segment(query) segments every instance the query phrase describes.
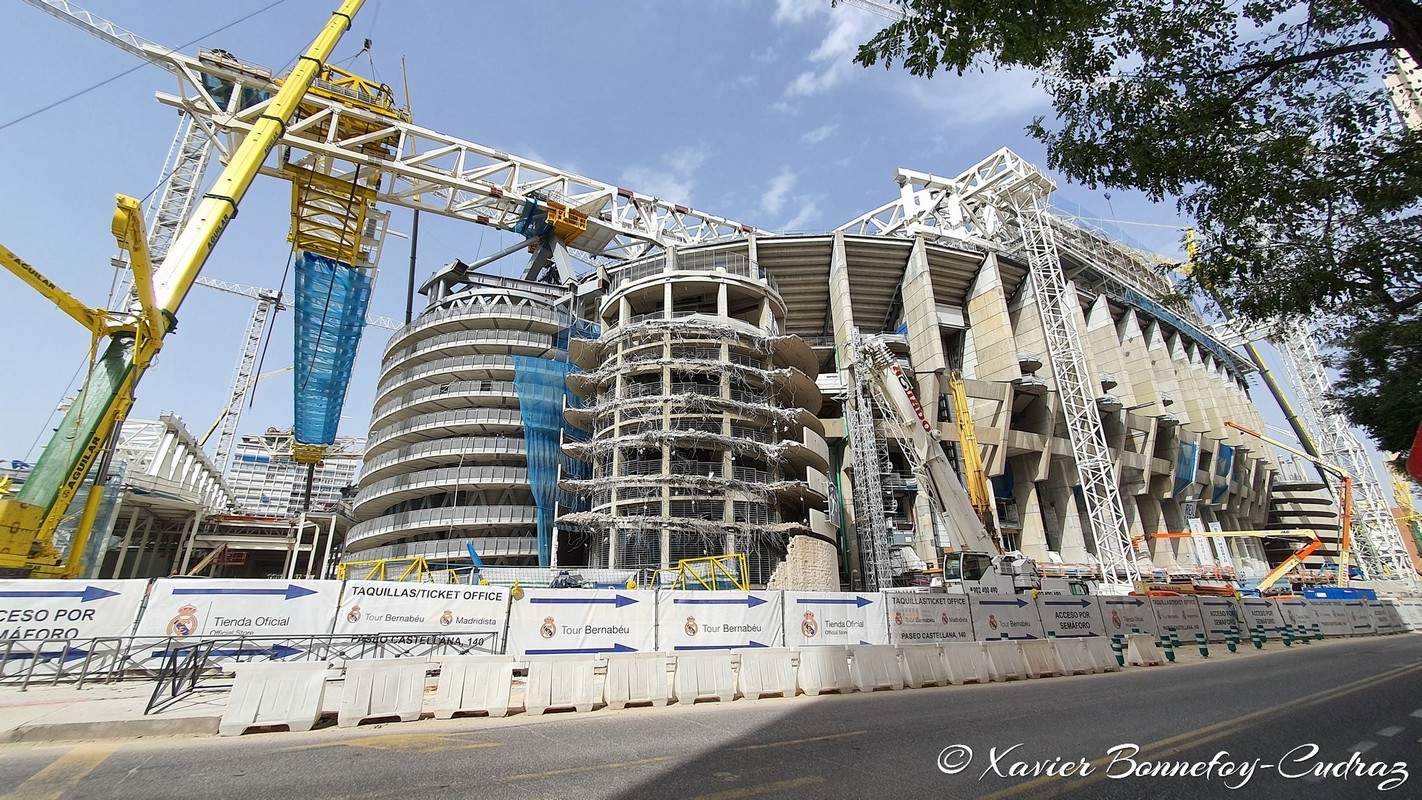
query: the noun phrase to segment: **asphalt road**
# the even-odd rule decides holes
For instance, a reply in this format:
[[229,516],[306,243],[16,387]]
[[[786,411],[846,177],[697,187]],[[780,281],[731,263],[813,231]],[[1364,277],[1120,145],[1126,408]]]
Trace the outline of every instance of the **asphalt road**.
[[[1127,673],[853,695],[526,717],[460,719],[290,733],[250,734],[239,739],[165,739],[72,745],[10,745],[0,750],[0,797],[187,799],[196,797],[317,798],[557,797],[796,798],[854,797],[1173,798],[1422,797],[1422,635],[1327,642],[1227,661],[1131,670]],[[1162,769],[1193,770],[1196,774],[1151,777],[1133,773]],[[1073,763],[1068,776],[1041,776]]]

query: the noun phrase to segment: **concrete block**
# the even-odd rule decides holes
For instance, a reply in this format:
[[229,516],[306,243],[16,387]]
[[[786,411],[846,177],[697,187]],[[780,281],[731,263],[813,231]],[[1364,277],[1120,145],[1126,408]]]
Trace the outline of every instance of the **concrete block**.
[[512,655],[471,655],[467,656],[445,656],[438,658],[441,668],[434,704],[434,716],[439,719],[449,719],[460,713],[486,712],[490,717],[505,717],[510,709],[512,689],[513,673],[518,664]]
[[1025,679],[1028,674],[1024,656],[1019,642],[1008,640],[989,640],[982,643],[986,653],[987,663],[991,680],[999,682]]
[[848,659],[848,652],[845,647],[832,646],[828,647],[810,647],[797,649],[798,663],[796,678],[799,689],[807,695],[817,695],[831,691],[847,693],[853,690],[854,684],[851,678]]
[[794,697],[797,692],[796,670],[794,664],[794,652],[789,648],[756,648],[742,650],[739,655],[738,690],[743,697],[754,700],[766,695],[779,694],[785,697]]
[[1031,678],[1051,677],[1061,675],[1064,670],[1058,659],[1056,648],[1053,640],[1026,640],[1019,643],[1023,658],[1027,676]]
[[604,685],[604,699],[609,708],[622,709],[629,703],[649,702],[657,708],[666,705],[669,697],[668,674],[668,654],[659,652],[637,652],[633,653],[610,653],[606,655],[606,675]]
[[571,707],[580,712],[590,712],[600,698],[595,675],[599,661],[590,655],[561,655],[557,656],[530,656],[525,659],[528,666],[528,677],[525,692],[525,711],[530,714],[541,714],[550,708],[562,708]]
[[673,695],[678,703],[693,703],[698,700],[714,698],[724,702],[733,701],[736,689],[736,679],[734,667],[734,655],[729,652],[705,652],[701,653],[685,653],[677,655],[675,673],[673,681]]
[[428,660],[423,658],[391,658],[347,661],[338,717],[338,727],[354,726],[365,720],[393,716],[405,722],[413,721],[419,718],[422,708],[426,674],[430,666]]
[[327,662],[260,662],[236,665],[236,680],[225,711],[219,724],[219,734],[225,736],[240,735],[251,727],[286,726],[292,731],[307,731],[313,727],[321,715],[328,666]]
[[946,686],[949,681],[948,670],[941,647],[937,645],[921,644],[900,646],[899,651],[904,682],[911,688],[920,688],[925,685]]
[[1127,645],[1126,664],[1133,666],[1153,666],[1165,664],[1165,660],[1153,637],[1149,634],[1131,634],[1126,636]]
[[882,688],[898,690],[903,688],[903,672],[899,664],[897,647],[888,645],[850,646],[850,666],[851,676],[855,686],[860,692],[869,692]]
[[954,685],[960,685],[967,682],[980,683],[988,683],[991,679],[991,673],[983,643],[978,641],[971,642],[955,642],[942,644],[941,648],[948,681]]
[[1081,641],[1090,660],[1097,672],[1113,672],[1121,670],[1121,666],[1117,661],[1109,639],[1101,638],[1089,638]]

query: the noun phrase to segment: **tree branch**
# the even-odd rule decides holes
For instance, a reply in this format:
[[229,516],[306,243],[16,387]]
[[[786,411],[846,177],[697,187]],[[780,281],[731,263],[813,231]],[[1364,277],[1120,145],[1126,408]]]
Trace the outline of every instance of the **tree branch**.
[[1392,38],[1373,41],[1357,43],[1300,54],[1279,59],[1252,63],[1228,69],[1205,74],[1199,77],[1204,80],[1211,80],[1257,69],[1264,69],[1271,73],[1283,67],[1295,64],[1326,59],[1358,52],[1383,49],[1391,49],[1399,46],[1399,40]]

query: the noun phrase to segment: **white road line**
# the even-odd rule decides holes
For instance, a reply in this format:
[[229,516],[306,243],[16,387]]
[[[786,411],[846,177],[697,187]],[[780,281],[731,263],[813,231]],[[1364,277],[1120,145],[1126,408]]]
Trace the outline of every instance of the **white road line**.
[[1418,709],[1411,712],[1410,715],[1412,717],[1422,718],[1422,709]]
[[1403,726],[1390,726],[1376,732],[1376,735],[1382,737],[1392,737],[1404,730]]

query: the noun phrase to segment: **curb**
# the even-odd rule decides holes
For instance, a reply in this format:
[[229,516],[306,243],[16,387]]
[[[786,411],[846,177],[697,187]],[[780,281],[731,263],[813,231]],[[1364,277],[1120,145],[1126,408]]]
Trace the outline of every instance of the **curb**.
[[168,736],[217,735],[221,716],[211,716],[157,719],[125,720],[22,725],[9,732],[0,733],[0,743],[33,743],[125,739]]

